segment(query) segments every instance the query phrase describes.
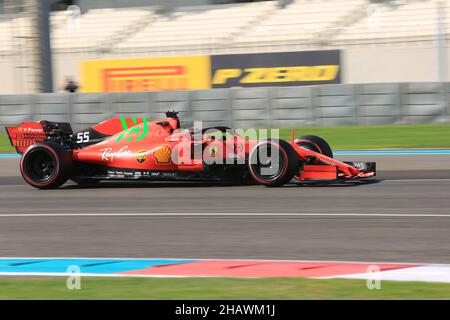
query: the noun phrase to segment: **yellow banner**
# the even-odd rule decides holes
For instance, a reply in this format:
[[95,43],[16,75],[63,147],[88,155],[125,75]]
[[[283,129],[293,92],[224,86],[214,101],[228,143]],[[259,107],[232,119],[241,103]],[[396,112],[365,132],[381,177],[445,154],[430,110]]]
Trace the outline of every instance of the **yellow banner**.
[[82,61],[81,65],[81,92],[128,92],[149,91],[182,90],[211,89],[210,76],[211,72],[209,56],[187,56],[185,57],[145,58],[127,59],[103,60]]

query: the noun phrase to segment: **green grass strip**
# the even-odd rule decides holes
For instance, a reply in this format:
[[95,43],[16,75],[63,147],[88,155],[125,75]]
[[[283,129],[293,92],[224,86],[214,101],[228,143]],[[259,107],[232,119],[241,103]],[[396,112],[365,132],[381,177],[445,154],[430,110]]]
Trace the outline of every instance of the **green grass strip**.
[[[395,126],[353,126],[349,127],[345,126],[341,127],[306,127],[295,129],[295,136],[299,137],[303,135],[317,135],[322,137],[330,144],[333,149],[346,149],[350,150],[361,149],[418,148],[450,148],[450,125],[399,125]],[[280,137],[287,140],[291,140],[291,129],[281,129]]]
[[81,290],[67,290],[66,285],[67,277],[43,277],[39,278],[17,277],[1,277],[0,282],[0,299],[450,299],[450,284],[440,283],[381,281],[381,290],[368,290],[365,280],[321,279],[283,278],[249,279],[215,278],[97,278],[85,277],[81,278]]
[[14,148],[10,145],[10,143],[9,139],[6,134],[0,133],[0,153],[14,153],[16,152]]

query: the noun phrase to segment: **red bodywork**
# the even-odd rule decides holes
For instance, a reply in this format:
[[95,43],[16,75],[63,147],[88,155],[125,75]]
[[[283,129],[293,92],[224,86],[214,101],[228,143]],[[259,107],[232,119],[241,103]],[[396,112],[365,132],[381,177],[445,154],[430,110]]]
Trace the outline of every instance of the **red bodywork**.
[[[128,118],[113,118],[98,124],[89,129],[73,135],[72,140],[80,139],[81,144],[72,150],[73,162],[115,169],[154,172],[201,172],[205,167],[205,161],[215,162],[219,159],[226,163],[226,159],[248,159],[248,154],[259,141],[255,140],[249,140],[233,132],[225,141],[216,138],[207,132],[203,134],[196,140],[194,130],[179,130],[179,121],[177,117],[155,120]],[[374,176],[376,172],[368,172],[351,165],[326,156],[322,154],[300,146],[298,140],[291,139],[289,143],[297,154],[302,165],[296,178],[300,180],[328,180],[365,178]],[[46,139],[46,134],[40,122],[24,123],[19,127],[12,127],[6,128],[12,144],[17,149],[19,153],[23,153],[28,146]],[[103,136],[102,140],[96,143],[83,145],[84,142],[89,142],[89,134]],[[196,145],[201,147],[201,151],[198,155],[193,150]]]

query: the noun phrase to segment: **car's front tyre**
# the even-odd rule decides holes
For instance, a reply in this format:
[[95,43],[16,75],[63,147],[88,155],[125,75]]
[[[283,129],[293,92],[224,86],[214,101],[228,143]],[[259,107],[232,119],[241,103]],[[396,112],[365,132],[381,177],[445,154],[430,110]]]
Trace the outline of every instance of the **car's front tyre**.
[[299,138],[295,140],[295,143],[299,146],[316,152],[326,156],[330,158],[333,158],[333,153],[331,148],[329,144],[322,138],[318,136],[312,135],[307,135]]
[[271,187],[281,186],[287,183],[298,173],[299,167],[299,157],[291,145],[285,141],[276,139],[269,139],[269,140],[261,142],[254,147],[250,153],[249,158],[249,170],[250,174],[254,180],[261,184]]

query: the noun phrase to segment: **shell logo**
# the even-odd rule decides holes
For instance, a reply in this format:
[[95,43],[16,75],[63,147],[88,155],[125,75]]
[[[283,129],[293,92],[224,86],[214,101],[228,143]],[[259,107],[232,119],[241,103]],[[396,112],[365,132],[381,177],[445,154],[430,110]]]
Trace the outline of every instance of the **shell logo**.
[[171,159],[172,151],[170,147],[164,145],[159,147],[153,151],[153,156],[155,159],[157,163],[166,164],[168,164],[169,163]]

